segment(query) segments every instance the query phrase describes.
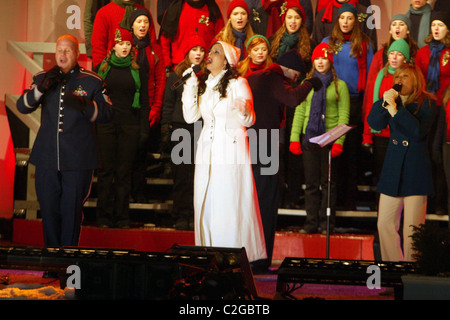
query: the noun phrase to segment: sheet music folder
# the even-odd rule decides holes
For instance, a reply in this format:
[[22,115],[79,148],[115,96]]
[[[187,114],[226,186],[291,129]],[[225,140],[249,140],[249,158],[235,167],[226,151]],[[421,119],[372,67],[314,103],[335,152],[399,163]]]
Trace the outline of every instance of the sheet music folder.
[[321,148],[322,147],[326,146],[332,143],[352,129],[356,127],[354,126],[345,124],[341,124],[319,136],[314,137],[309,140],[312,143],[318,144]]

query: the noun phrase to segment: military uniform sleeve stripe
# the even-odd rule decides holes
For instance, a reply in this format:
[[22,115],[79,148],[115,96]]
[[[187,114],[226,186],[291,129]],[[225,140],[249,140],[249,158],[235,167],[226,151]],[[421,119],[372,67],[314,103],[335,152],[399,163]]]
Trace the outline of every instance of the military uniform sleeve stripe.
[[94,112],[90,120],[91,122],[95,122],[97,118],[98,114],[98,106],[96,101],[93,101],[94,108]]

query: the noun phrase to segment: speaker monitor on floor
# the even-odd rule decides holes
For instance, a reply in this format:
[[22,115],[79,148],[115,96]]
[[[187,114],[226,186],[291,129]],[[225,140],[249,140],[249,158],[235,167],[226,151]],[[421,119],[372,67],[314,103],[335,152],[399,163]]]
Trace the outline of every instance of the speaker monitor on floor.
[[287,257],[282,263],[278,271],[277,288],[277,292],[283,294],[287,292],[290,284],[302,284],[307,283],[330,284],[353,285],[367,285],[367,280],[371,273],[367,271],[370,266],[377,266],[380,271],[380,283],[382,287],[394,287],[396,290],[402,286],[402,281],[401,277],[404,275],[417,273],[417,267],[415,263],[411,262],[383,262],[359,260],[346,260],[324,259],[302,258],[295,258]]
[[256,288],[248,259],[244,248],[226,248],[183,246],[174,245],[169,252],[142,252],[131,250],[70,247],[58,248],[32,248],[28,247],[20,248],[14,247],[0,248],[0,266],[11,268],[53,271],[58,273],[62,289],[66,286],[66,282],[71,275],[66,274],[67,268],[72,265],[78,265],[80,272],[80,288],[75,290],[76,297],[80,299],[184,299],[188,300],[199,299],[250,299],[258,297]]
[[257,291],[250,265],[245,248],[232,248],[216,247],[194,246],[184,246],[174,245],[170,251],[173,254],[177,254],[191,256],[200,256],[205,255],[214,260],[215,264],[214,270],[210,270],[206,273],[201,285],[205,292],[202,291],[206,298],[213,299],[217,298],[222,299],[226,298],[235,299],[253,299],[258,297]]
[[184,282],[185,277],[193,272],[203,274],[215,264],[213,258],[205,255],[190,256],[177,254],[158,252],[139,252],[133,251],[129,252],[111,250],[105,253],[93,255],[88,259],[84,259],[77,262],[82,274],[81,288],[76,290],[76,296],[81,299],[174,299],[180,295],[177,289],[177,285]]
[[81,283],[81,289],[76,291],[77,298],[83,299],[169,299],[174,286],[175,280],[179,274],[179,266],[173,261],[167,261],[163,263],[113,262],[85,261],[81,261],[79,265],[83,275]]
[[77,295],[80,299],[165,299],[188,300],[218,299],[223,300],[248,299],[257,298],[257,293],[246,252],[244,248],[226,248],[183,246],[174,245],[168,253],[139,253],[115,254],[112,250],[102,257],[98,256],[83,260],[78,263],[83,275],[81,283],[81,289],[76,291]]

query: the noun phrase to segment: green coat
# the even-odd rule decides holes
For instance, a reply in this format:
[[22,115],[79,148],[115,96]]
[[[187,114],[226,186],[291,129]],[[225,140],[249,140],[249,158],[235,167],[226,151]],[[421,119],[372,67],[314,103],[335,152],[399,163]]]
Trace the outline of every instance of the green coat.
[[[325,116],[326,114],[325,122],[326,130],[328,131],[341,124],[348,124],[349,120],[350,104],[350,98],[348,89],[346,83],[338,78],[338,87],[339,101],[336,101],[336,93],[334,80],[328,87],[326,94],[326,107]],[[290,141],[300,142],[300,134],[304,134],[308,123],[311,105],[311,101],[315,91],[311,91],[306,98],[300,105],[296,107],[295,114],[293,120]],[[336,143],[344,145],[345,135],[336,140]]]

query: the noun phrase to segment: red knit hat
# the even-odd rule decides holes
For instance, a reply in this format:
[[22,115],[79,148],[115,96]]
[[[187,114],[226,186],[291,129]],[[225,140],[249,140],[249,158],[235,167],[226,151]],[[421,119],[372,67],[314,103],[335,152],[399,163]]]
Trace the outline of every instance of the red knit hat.
[[236,7],[240,7],[244,8],[247,12],[247,13],[250,18],[250,11],[247,3],[243,0],[232,0],[229,5],[227,11],[227,18],[229,18],[231,13]]
[[133,44],[133,38],[131,34],[128,30],[121,28],[117,28],[115,32],[114,42],[116,43],[124,41],[128,41],[132,43],[130,44]]
[[283,20],[284,22],[287,11],[291,8],[297,8],[299,9],[302,20],[302,24],[305,24],[306,16],[304,8],[301,6],[298,0],[288,0],[286,3],[286,4],[285,8],[281,7],[283,11],[282,14],[282,22]]
[[330,47],[327,43],[323,42],[322,41],[314,50],[312,56],[312,61],[313,61],[317,58],[322,57],[327,58],[332,64],[333,62],[333,53]]
[[204,39],[196,34],[192,36],[185,42],[185,44],[183,50],[184,56],[186,56],[191,49],[195,47],[200,46],[204,48],[206,52],[207,48],[206,44],[204,40]]

